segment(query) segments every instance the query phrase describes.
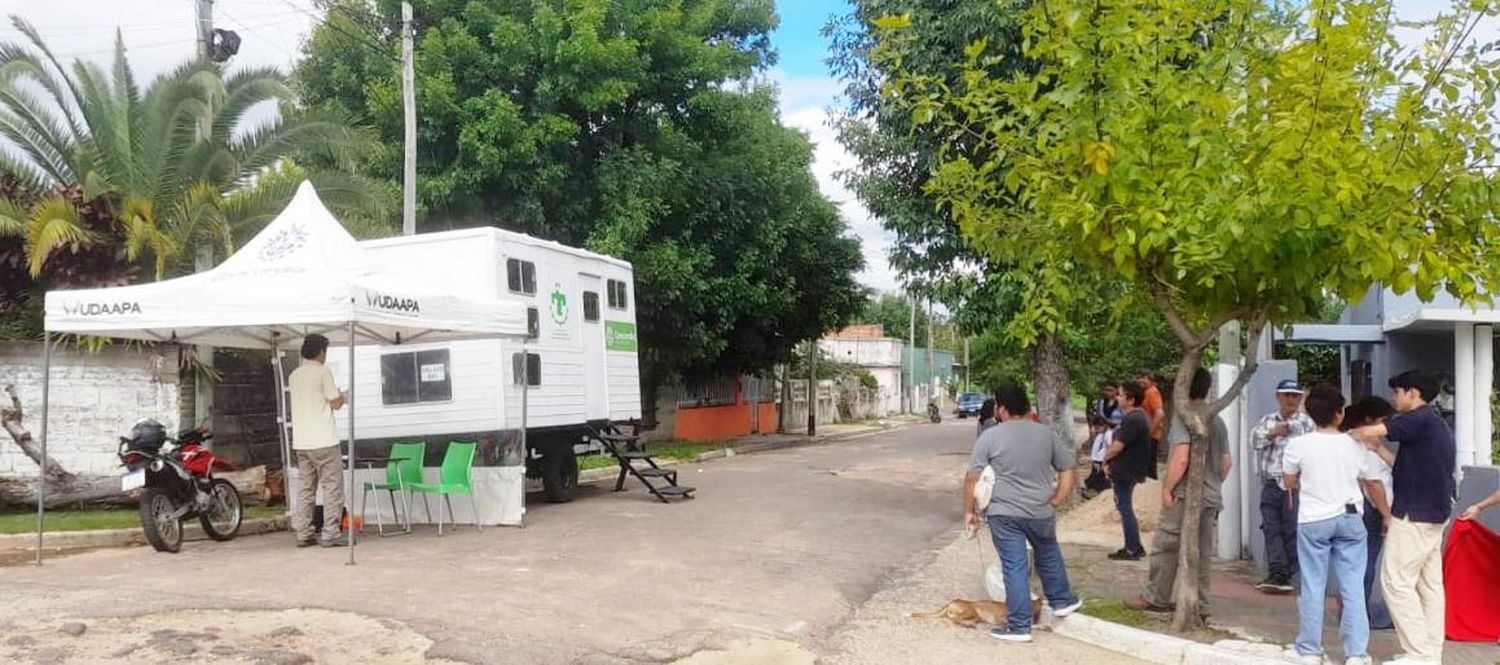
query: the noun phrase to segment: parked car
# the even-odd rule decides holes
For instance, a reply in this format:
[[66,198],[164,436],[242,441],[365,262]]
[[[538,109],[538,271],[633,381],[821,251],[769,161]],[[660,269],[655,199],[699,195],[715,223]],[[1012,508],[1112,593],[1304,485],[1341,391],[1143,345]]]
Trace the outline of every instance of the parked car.
[[961,419],[973,415],[978,415],[985,400],[985,394],[976,392],[963,393],[958,399],[955,411],[956,415]]

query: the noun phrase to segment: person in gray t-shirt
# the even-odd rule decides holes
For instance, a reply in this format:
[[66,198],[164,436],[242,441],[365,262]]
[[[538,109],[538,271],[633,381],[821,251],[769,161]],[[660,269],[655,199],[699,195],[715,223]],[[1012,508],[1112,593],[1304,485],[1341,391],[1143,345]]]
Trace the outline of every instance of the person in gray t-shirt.
[[[1168,467],[1163,484],[1162,511],[1152,545],[1147,585],[1142,596],[1124,601],[1128,608],[1149,611],[1169,611],[1174,609],[1174,590],[1183,533],[1192,437],[1181,418],[1174,414],[1168,439],[1170,447]],[[1228,451],[1227,428],[1220,417],[1214,417],[1208,424],[1206,465],[1204,471],[1204,503],[1199,514],[1197,580],[1200,612],[1206,615],[1209,605],[1209,586],[1211,562],[1215,547],[1218,514],[1222,507],[1221,484],[1230,471],[1233,462]],[[1189,409],[1203,409],[1213,380],[1207,369],[1198,368],[1189,387]]]
[[1031,569],[1026,550],[1028,542],[1033,550],[1045,597],[1058,618],[1070,615],[1082,606],[1082,599],[1072,592],[1056,532],[1056,508],[1071,495],[1077,462],[1071,445],[1043,424],[1029,421],[1030,403],[1023,389],[1012,386],[996,392],[999,424],[986,430],[976,442],[964,483],[965,524],[977,527],[979,517],[972,490],[986,465],[994,470],[996,478],[991,501],[984,511],[1001,562],[1006,590],[1007,626],[992,629],[991,636],[1007,642],[1031,642],[1032,604],[1029,583]]

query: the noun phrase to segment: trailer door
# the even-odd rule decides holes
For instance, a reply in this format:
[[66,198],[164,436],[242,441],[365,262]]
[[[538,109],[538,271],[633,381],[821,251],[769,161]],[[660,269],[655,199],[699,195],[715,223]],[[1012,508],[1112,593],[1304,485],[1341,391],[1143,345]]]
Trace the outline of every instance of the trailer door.
[[588,420],[609,418],[607,362],[602,317],[601,295],[603,290],[603,281],[599,276],[580,273],[578,282],[582,291],[583,314],[582,333],[584,392],[585,404],[584,411]]

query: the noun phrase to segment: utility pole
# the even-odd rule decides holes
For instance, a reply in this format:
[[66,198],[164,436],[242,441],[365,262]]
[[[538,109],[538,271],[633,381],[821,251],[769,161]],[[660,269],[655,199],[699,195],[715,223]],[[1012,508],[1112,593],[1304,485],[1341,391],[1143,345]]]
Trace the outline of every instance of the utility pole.
[[933,301],[929,295],[928,299],[927,322],[927,346],[926,353],[929,393],[929,403],[935,402],[937,397],[937,375],[935,371],[935,359],[933,325]]
[[816,434],[817,384],[816,366],[818,351],[817,339],[809,341],[809,353],[808,357],[809,371],[808,396],[808,409],[807,436],[812,437]]
[[972,390],[971,379],[970,346],[970,337],[964,336],[964,365],[965,369],[964,386],[965,393]]
[[211,60],[211,51],[213,25],[212,16],[213,0],[195,0],[195,22],[197,37],[198,57],[206,62]]
[[[213,367],[215,347],[198,344],[194,349],[198,362],[193,368],[193,427],[204,425],[212,427],[212,418],[214,397],[213,386],[198,370],[199,366]],[[207,65],[213,61],[212,47],[213,23],[213,0],[195,0],[195,26],[197,34],[197,54],[201,64]],[[214,267],[214,255],[212,243],[205,242],[197,246],[194,257],[194,272],[201,273],[210,270]]]
[[412,30],[413,10],[410,2],[403,1],[401,5],[402,17],[402,96],[404,112],[404,168],[403,172],[402,225],[403,235],[410,236],[416,234],[415,221],[416,189],[416,114],[415,101],[413,28]]
[[915,353],[916,315],[916,297],[908,292],[908,297],[910,304],[908,348],[907,357],[903,359],[903,363],[909,365],[910,377],[909,384],[905,386],[903,397],[907,407],[907,413],[915,413],[915,394],[914,389],[917,384],[915,362],[916,358]]

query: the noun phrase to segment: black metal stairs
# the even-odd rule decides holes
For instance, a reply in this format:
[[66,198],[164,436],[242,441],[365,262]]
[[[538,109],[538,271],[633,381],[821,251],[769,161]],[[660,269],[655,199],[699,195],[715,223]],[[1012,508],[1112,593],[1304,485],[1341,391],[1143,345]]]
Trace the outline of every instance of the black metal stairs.
[[623,491],[627,477],[632,476],[641,482],[651,494],[664,503],[671,503],[672,499],[692,499],[696,488],[678,484],[677,470],[660,467],[639,438],[639,424],[632,424],[633,433],[626,434],[617,423],[610,421],[596,421],[589,423],[590,436],[602,445],[618,462],[620,471],[613,491]]

